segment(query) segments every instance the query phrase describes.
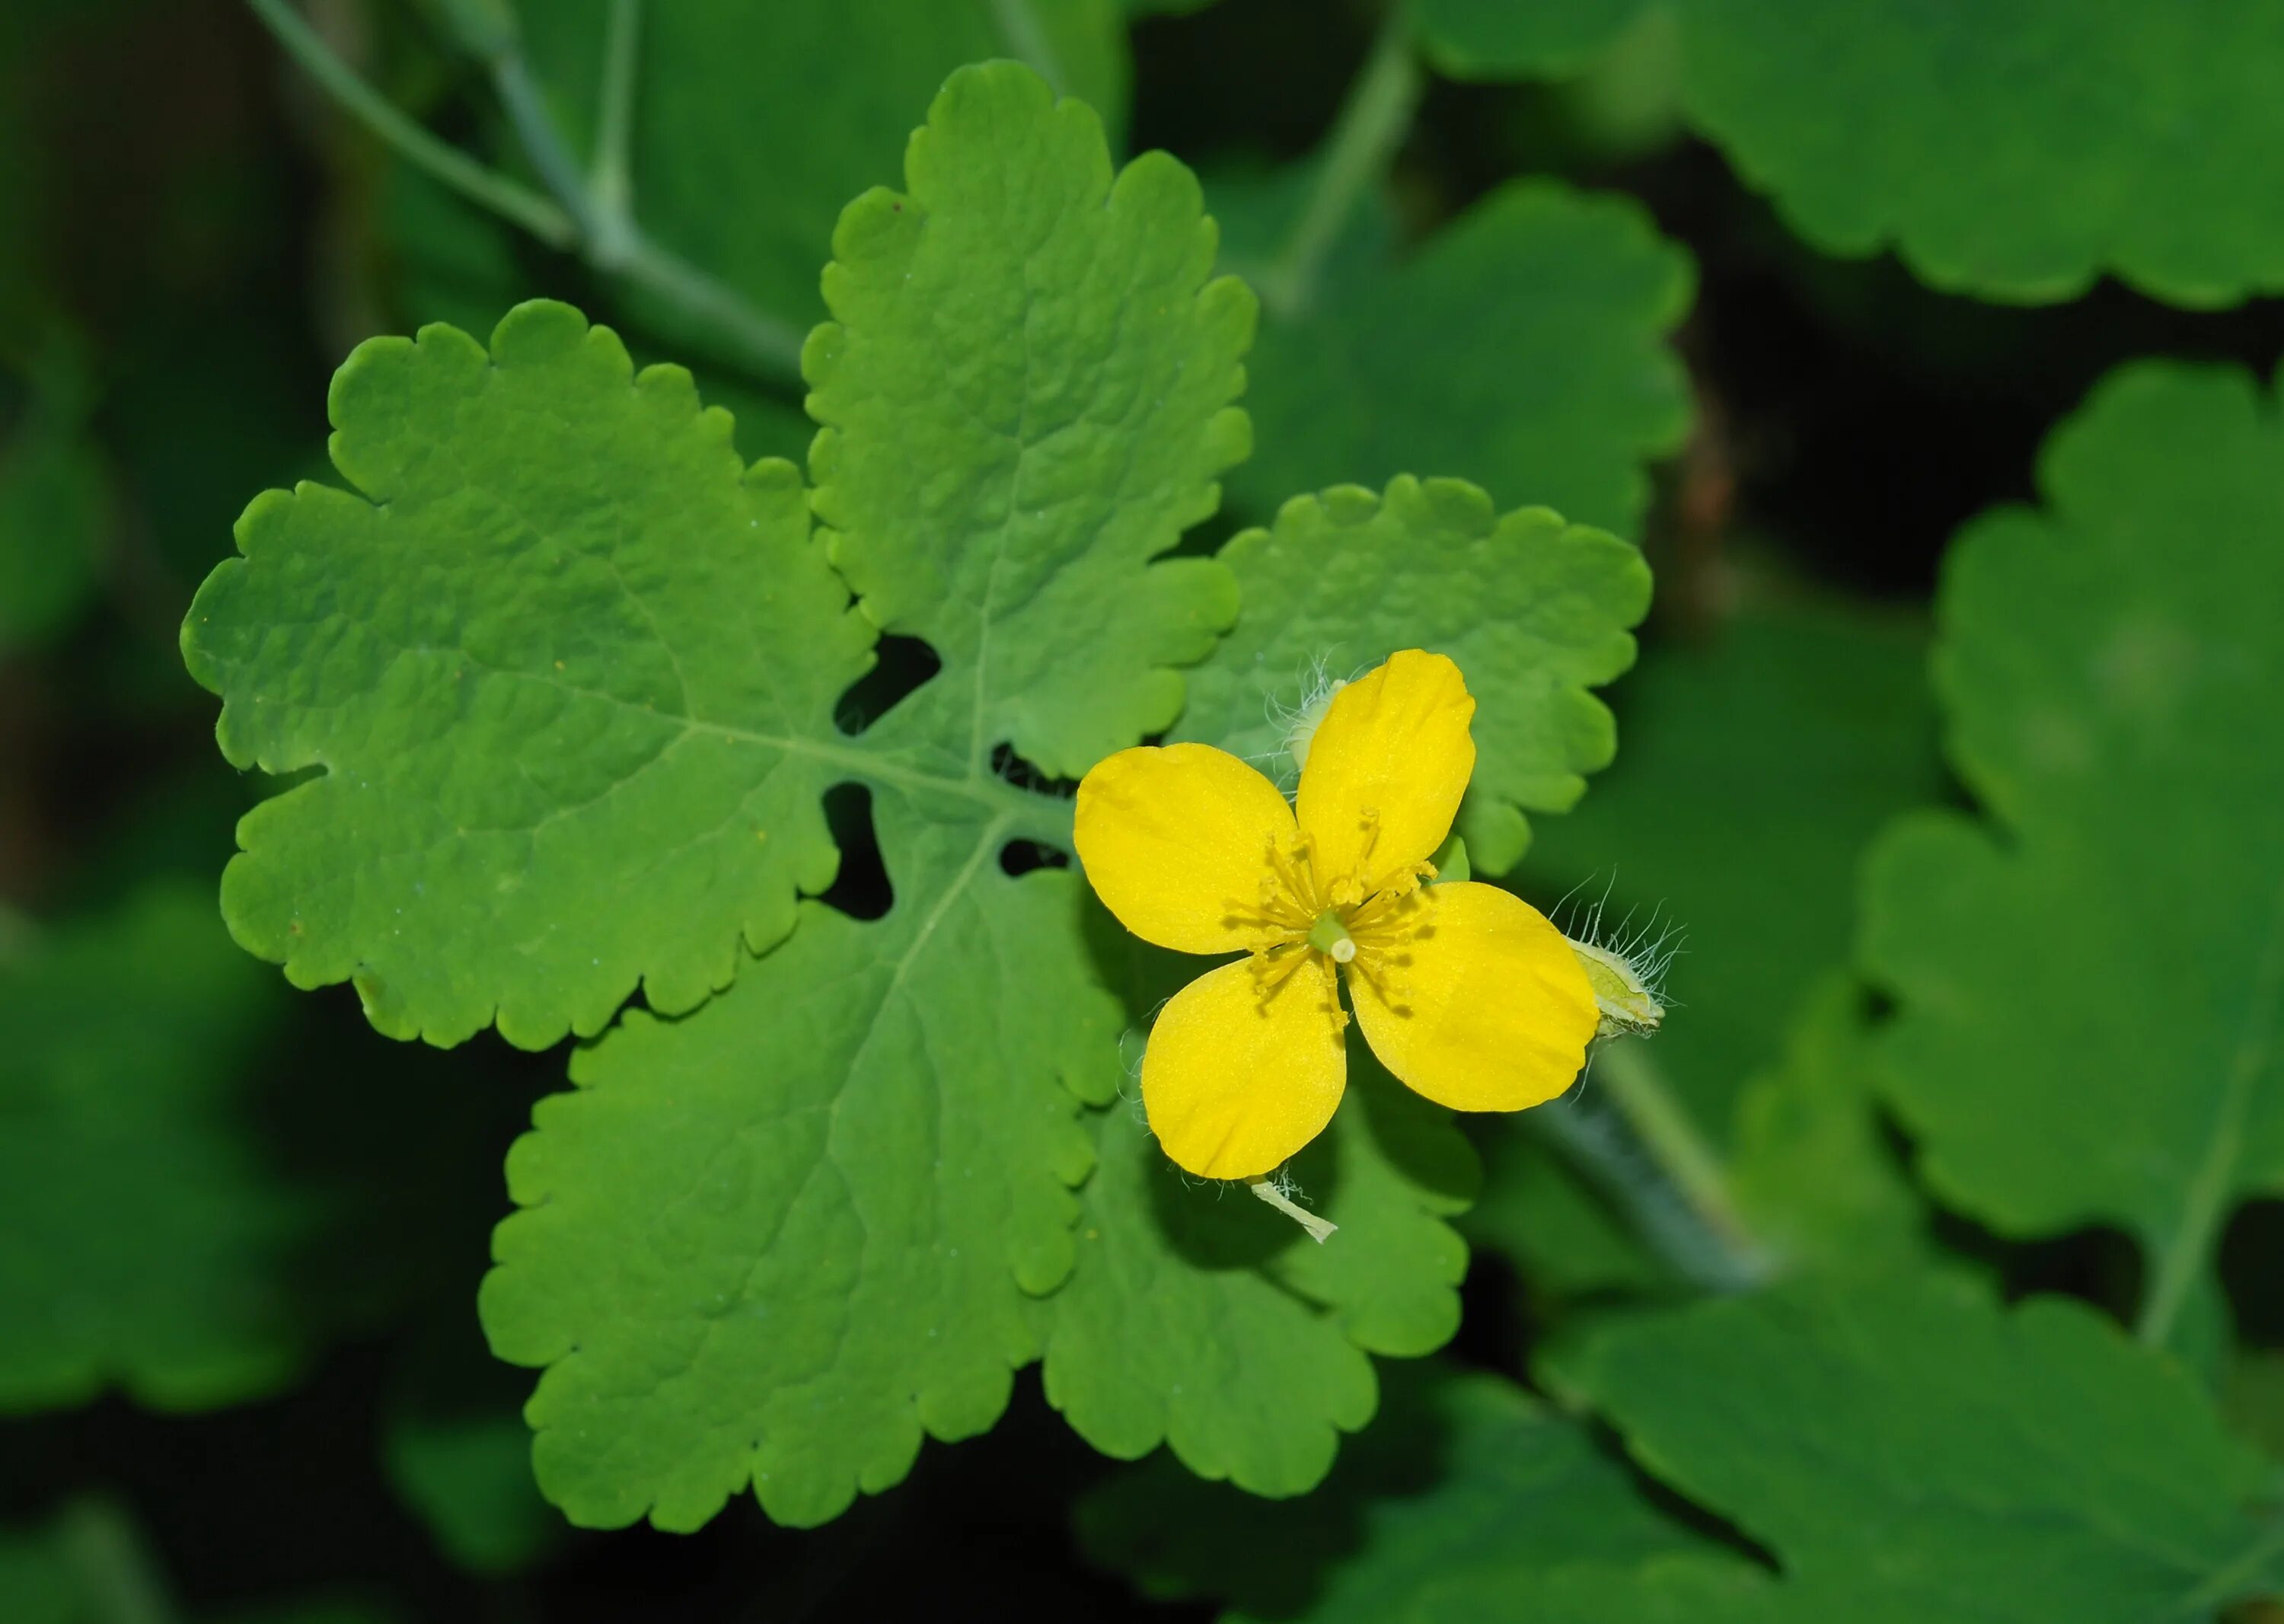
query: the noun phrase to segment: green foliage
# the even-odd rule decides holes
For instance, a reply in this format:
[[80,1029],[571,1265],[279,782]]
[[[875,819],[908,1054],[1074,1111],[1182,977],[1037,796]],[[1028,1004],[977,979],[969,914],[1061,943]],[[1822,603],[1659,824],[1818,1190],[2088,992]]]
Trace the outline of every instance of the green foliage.
[[[1479,669],[1485,696],[1482,843],[1513,856],[1529,808],[1566,806],[1610,752],[1607,716],[1584,690],[1623,669],[1648,579],[1630,546],[1537,509],[1498,519],[1482,493],[1449,480],[1307,500],[1222,560],[1157,558],[1216,505],[1216,477],[1247,449],[1238,394],[1254,301],[1239,283],[1208,280],[1216,241],[1189,172],[1157,153],[1114,172],[1093,114],[1005,65],[955,74],[908,149],[906,192],[869,191],[844,212],[823,284],[833,316],[807,344],[815,538],[790,466],[739,467],[725,414],[700,410],[686,373],[633,368],[614,337],[556,304],[520,307],[483,349],[448,327],[363,347],[335,383],[335,462],[363,497],[309,485],[257,501],[186,624],[192,670],[223,696],[225,753],[275,773],[324,768],[245,819],[224,907],[239,938],[309,985],[350,976],[381,1030],[457,1042],[489,1019],[526,1045],[601,1029],[639,978],[648,1003],[574,1059],[575,1091],[544,1102],[509,1162],[518,1213],[499,1228],[481,1308],[495,1352],[547,1370],[528,1409],[542,1488],[578,1523],[696,1527],[748,1480],[779,1521],[817,1523],[906,1473],[923,1439],[971,1436],[998,1419],[1016,1368],[1044,1356],[1048,1396],[1091,1441],[1125,1456],[1168,1442],[1199,1471],[1279,1495],[1309,1488],[1376,1401],[1369,1354],[1418,1355],[1452,1334],[1466,1252],[1446,1222],[1473,1198],[1474,1159],[1448,1116],[1360,1062],[1351,1105],[1292,1171],[1343,1234],[1321,1249],[1263,1204],[1183,1187],[1116,1097],[1119,958],[1075,875],[1002,870],[1011,840],[1068,843],[1068,805],[997,777],[995,749],[1067,777],[1182,714],[1185,675],[1237,614],[1240,578],[1260,607],[1222,664],[1198,673],[1200,710],[1233,729],[1268,699],[1245,667],[1332,642],[1365,660],[1434,635]],[[794,899],[835,872],[819,796],[846,779],[865,784],[894,902],[877,921]],[[853,738],[833,726],[834,703],[868,665],[874,629],[927,640],[942,668]],[[1125,1018],[1139,1027],[1163,995],[1134,984]],[[1487,591],[1513,624],[1483,627]]]
[[899,738],[931,726],[966,744],[944,757],[974,774],[1002,739],[1050,777],[1076,777],[1102,756],[1169,723],[1182,707],[1183,677],[1170,668],[1201,659],[1236,610],[1225,569],[1193,558],[1144,567],[1216,506],[1216,476],[1246,454],[1246,415],[1229,403],[1243,386],[1255,301],[1234,279],[1208,280],[1216,241],[1193,176],[1164,153],[1146,153],[1114,176],[1099,121],[1080,103],[1054,104],[1035,75],[997,69],[956,77],[907,152],[909,198],[876,188],[849,206],[824,283],[835,320],[817,329],[803,353],[811,414],[825,426],[810,455],[816,512],[830,531],[831,556],[877,625],[927,638],[946,668],[916,715],[886,724]]
[[1523,811],[1566,812],[1584,791],[1584,774],[1607,766],[1616,746],[1609,712],[1587,689],[1612,681],[1632,663],[1633,640],[1626,634],[1647,609],[1650,574],[1632,547],[1541,507],[1497,516],[1483,492],[1455,480],[1405,478],[1394,480],[1383,497],[1350,486],[1287,503],[1272,528],[1240,534],[1219,555],[1236,577],[1243,609],[1237,625],[1190,678],[1191,699],[1174,737],[1213,744],[1258,762],[1277,762],[1286,744],[1279,715],[1295,714],[1313,683],[1373,667],[1403,646],[1449,653],[1466,673],[1479,704],[1473,726],[1479,760],[1459,824],[1473,865],[1495,875],[1514,866],[1530,836]]
[[867,925],[812,904],[787,944],[745,970],[731,990],[678,1023],[633,1015],[573,1066],[579,1091],[544,1101],[510,1160],[511,1192],[524,1210],[501,1226],[481,1306],[495,1351],[517,1362],[551,1366],[529,1406],[541,1486],[577,1523],[618,1526],[646,1513],[662,1528],[699,1526],[750,1476],[766,1508],[782,1522],[818,1523],[907,1472],[925,1431],[951,1440],[987,1430],[1005,1406],[1012,1371],[1039,1351],[1029,1296],[1060,1285],[1072,1267],[1076,1184],[1091,1160],[1076,1098],[1113,1053],[1109,1001],[1086,977],[1073,877],[1048,871],[1010,880],[994,861],[1005,833],[884,802],[880,824],[899,900],[887,920]]
[[1654,0],[1540,0],[1539,4],[1521,6],[1507,0],[1419,0],[1418,25],[1424,51],[1441,71],[1463,80],[1559,76],[1576,73],[1609,48]]
[[311,1197],[266,1165],[241,1120],[277,1001],[261,970],[231,949],[202,891],[163,882],[142,890],[116,911],[37,935],[13,958],[0,958],[0,1412],[80,1405],[113,1386],[155,1408],[195,1410],[270,1393],[297,1370],[309,1333],[289,1267],[317,1214]]
[[1835,8],[1816,0],[1681,0],[1689,113],[1755,183],[1770,191],[1794,228],[1826,252],[1860,255],[1893,243],[1917,275],[1936,287],[2031,303],[2075,298],[2105,270],[2155,297],[2194,308],[2225,305],[2284,287],[2284,228],[2264,176],[2284,145],[2284,105],[2272,91],[2284,63],[2284,15],[2263,0],[2211,0],[2191,7],[2024,0],[1931,6],[1895,0]]
[[[1365,1352],[1407,1357],[1438,1348],[1456,1331],[1466,1249],[1444,1221],[1472,1201],[1479,1178],[1474,1156],[1447,1112],[1396,1086],[1353,1033],[1349,1050],[1349,1095],[1331,1129],[1289,1164],[1297,1198],[1341,1227],[1334,1243],[1315,1244],[1292,1222],[1234,1187],[1201,1187],[1170,1165],[1138,1120],[1138,1101],[1123,1099],[1099,1117],[1098,1168],[1083,1193],[1078,1270],[1055,1300],[1044,1374],[1047,1398],[1084,1438],[1108,1455],[1138,1458],[1163,1442],[1191,1472],[1266,1495],[1300,1495],[1325,1478],[1341,1433],[1362,1427],[1375,1412],[1375,1377]],[[1197,961],[1113,938],[1097,952],[1127,1000],[1127,1051],[1138,1056],[1149,1014],[1197,971]]]
[[2096,1222],[2124,1226],[2148,1252],[2143,1328],[2158,1339],[2175,1333],[2186,1307],[2210,1322],[2209,1264],[2222,1222],[2244,1196],[2284,1191],[2284,1062],[2277,1038],[2284,994],[2284,753],[2272,748],[2274,697],[2284,682],[2284,496],[2273,478],[2284,439],[2275,403],[2241,374],[2149,363],[2116,372],[2048,444],[2038,470],[2046,507],[1985,514],[1953,544],[1940,597],[1936,675],[1949,723],[1948,753],[1987,817],[1930,812],[1899,824],[1881,843],[1866,881],[1866,964],[1901,1006],[1885,1048],[1893,1103],[1920,1141],[1923,1175],[1944,1197],[2007,1235],[2044,1235]]
[[450,327],[363,344],[335,379],[332,456],[354,493],[309,483],[257,498],[238,527],[241,558],[219,566],[194,601],[183,639],[192,674],[225,699],[217,737],[232,763],[281,775],[325,769],[247,815],[224,886],[223,911],[239,941],[307,988],[353,978],[376,1027],[452,1044],[496,1019],[505,1037],[531,1048],[599,1029],[640,980],[656,1008],[687,1010],[730,979],[739,941],[766,947],[791,928],[794,892],[828,884],[836,863],[817,800],[848,753],[829,726],[833,699],[865,666],[871,636],[810,539],[798,473],[781,463],[740,470],[726,414],[701,412],[685,372],[658,367],[636,376],[617,338],[559,305],[525,305],[502,321],[489,352]]
[[[59,355],[33,368],[21,382],[27,394],[12,432],[0,432],[0,655],[48,642],[69,628],[97,587],[109,496],[105,470],[83,425],[88,385],[77,363]],[[13,379],[0,369],[0,407]]]
[[1908,622],[1846,605],[1746,606],[1699,643],[1672,642],[1647,652],[1620,696],[1623,761],[1598,781],[1592,802],[1576,816],[1547,824],[1521,875],[1529,889],[1549,898],[1573,893],[1572,916],[1599,905],[1605,929],[1644,927],[1657,910],[1686,935],[1672,988],[1683,1011],[1652,1042],[1656,1060],[1703,1124],[1717,1131],[1729,1119],[1746,1077],[1774,1059],[1795,1011],[1816,978],[1848,957],[1856,867],[1864,847],[1888,817],[1929,797],[1941,784],[1923,673],[1924,636]]
[[1773,1551],[1779,1576],[1674,1519],[1576,1422],[1550,1416],[1502,1381],[1438,1373],[1391,1386],[1388,1426],[1374,1429],[1306,1506],[1260,1504],[1159,1466],[1116,1480],[1081,1507],[1080,1532],[1099,1559],[1130,1571],[1153,1595],[1226,1598],[1231,1620],[1401,1620],[1407,1624],[1768,1620],[1986,1619],[2008,1624],[2199,1617],[2272,1581],[2284,1534],[2247,1509],[2263,1491],[2267,1469],[2221,1432],[2212,1409],[2176,1365],[2132,1344],[2079,1304],[2044,1298],[2009,1312],[1959,1282],[1909,1277],[1850,1285],[1806,1284],[1636,1318],[1607,1330],[1560,1373],[1595,1401],[1644,1470]]
[[1930,286],[2006,301],[2043,304],[2077,298],[2106,272],[2155,297],[2194,308],[2225,306],[2284,287],[2284,233],[2263,178],[2284,144],[2284,116],[2272,89],[2284,61],[2284,20],[2264,0],[2216,0],[2193,6],[2024,0],[1933,5],[1888,0],[1838,7],[1813,0],[1576,0],[1522,6],[1487,0],[1420,0],[1421,43],[1438,67],[1459,79],[1562,77],[1592,66],[1645,12],[1663,8],[1681,25],[1681,80],[1688,116],[1753,186],[1770,193],[1789,225],[1823,252],[1855,257],[1891,247]]
[[[1227,1601],[1226,1620],[1308,1620],[1312,1624],[1390,1624],[1426,1617],[1580,1620],[1640,1616],[1615,1610],[1642,1567],[1719,1558],[1719,1547],[1655,1510],[1583,1426],[1549,1412],[1512,1384],[1484,1374],[1460,1374],[1430,1362],[1390,1378],[1384,1418],[1344,1458],[1320,1491],[1305,1503],[1263,1503],[1188,1477],[1163,1460],[1112,1480],[1080,1504],[1079,1534],[1096,1559],[1127,1572],[1152,1596],[1170,1600],[1206,1597]],[[1612,1611],[1575,1611],[1596,1599]],[[1462,1598],[1482,1612],[1458,1612]]]
[[1485,487],[1500,504],[1546,504],[1575,520],[1632,535],[1649,494],[1643,461],[1678,449],[1691,419],[1686,379],[1662,340],[1689,309],[1694,284],[1690,262],[1629,199],[1579,194],[1552,181],[1506,184],[1442,228],[1406,258],[1326,288],[1301,313],[1263,324],[1247,397],[1257,436],[1255,457],[1230,478],[1233,502],[1264,519],[1290,495],[1349,480],[1376,486],[1404,472],[1459,475]]
[[[1649,649],[1621,696],[1624,754],[1578,813],[1546,824],[1520,877],[1533,894],[1571,898],[1561,912],[1576,933],[1598,916],[1605,933],[1670,928],[1682,936],[1670,988],[1676,1012],[1643,1052],[1728,1162],[1729,1181],[1760,1245],[1779,1268],[1856,1265],[1919,1249],[1916,1208],[1872,1117],[1872,1061],[1863,1041],[1860,1001],[1836,972],[1848,956],[1857,869],[1864,847],[1888,817],[1936,792],[1941,781],[1923,676],[1923,637],[1908,621],[1837,603],[1748,604],[1700,644],[1670,642]],[[1488,1197],[1465,1222],[1471,1239],[1515,1258],[1536,1291],[1557,1297],[1674,1287],[1672,1268],[1600,1185],[1545,1144],[1543,1120],[1482,1123]]]
[[[113,1624],[129,1620],[169,1620],[192,1617],[176,1607],[144,1540],[127,1513],[107,1500],[90,1499],[71,1503],[43,1526],[16,1529],[0,1527],[0,1615],[13,1624]],[[195,1614],[198,1624],[392,1624],[397,1615],[357,1597],[299,1599]]]
[[1906,1278],[1889,1284],[1795,1286],[1756,1298],[1714,1301],[1607,1331],[1567,1373],[1607,1412],[1646,1468],[1775,1551],[1786,1581],[1740,1618],[2119,1621],[2196,1616],[2274,1581],[2284,1532],[2247,1513],[2269,1476],[2258,1456],[2225,1436],[2209,1403],[2176,1363],[2133,1344],[2087,1308],[2064,1299],[2038,1299],[2008,1311],[1959,1282]]
[[393,1419],[384,1439],[385,1469],[401,1497],[430,1527],[441,1549],[458,1565],[481,1575],[514,1573],[549,1549],[561,1532],[560,1521],[535,1489],[531,1472],[531,1437],[528,1427],[512,1407],[490,1412],[443,1416],[406,1415]]
[[[803,329],[822,315],[817,273],[830,254],[834,224],[849,199],[896,168],[916,118],[954,68],[988,58],[1021,56],[1052,68],[1060,90],[1088,102],[1115,131],[1122,125],[1127,68],[1122,32],[1113,0],[1009,5],[982,0],[873,0],[856,7],[828,0],[777,0],[763,7],[733,0],[683,0],[645,8],[638,46],[630,186],[645,226],[669,247],[712,271],[770,316]],[[557,115],[580,151],[589,150],[600,90],[611,0],[552,0],[520,8],[523,37]],[[675,327],[671,308],[649,301],[645,316]]]

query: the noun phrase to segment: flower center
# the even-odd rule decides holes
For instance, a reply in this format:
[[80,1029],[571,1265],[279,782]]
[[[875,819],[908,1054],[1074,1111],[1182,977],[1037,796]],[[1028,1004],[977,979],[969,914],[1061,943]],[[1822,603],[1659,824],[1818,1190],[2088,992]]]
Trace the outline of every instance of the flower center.
[[1357,952],[1357,944],[1350,935],[1338,910],[1327,909],[1319,915],[1310,930],[1307,939],[1310,946],[1329,955],[1335,962],[1345,964],[1354,960]]

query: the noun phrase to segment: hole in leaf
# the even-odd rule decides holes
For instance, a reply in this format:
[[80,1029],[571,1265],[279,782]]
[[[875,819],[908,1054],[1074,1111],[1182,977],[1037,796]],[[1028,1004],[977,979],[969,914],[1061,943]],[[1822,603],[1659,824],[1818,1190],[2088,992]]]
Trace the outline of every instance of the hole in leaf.
[[822,799],[829,831],[841,855],[837,877],[819,900],[844,913],[859,919],[877,919],[887,914],[893,903],[893,892],[875,831],[870,787],[856,783],[841,783],[827,790]]
[[1070,861],[1068,855],[1059,848],[1028,839],[1013,839],[1005,844],[999,851],[999,864],[1004,872],[1012,877],[1018,877],[1041,868],[1068,868]]
[[1005,781],[1019,788],[1039,793],[1066,798],[1075,795],[1076,785],[1074,780],[1052,778],[1015,753],[1010,745],[1003,742],[994,746],[990,760],[993,772]]
[[942,660],[934,649],[921,638],[890,634],[881,636],[875,646],[876,664],[841,695],[834,707],[835,727],[846,736],[858,736],[942,669]]

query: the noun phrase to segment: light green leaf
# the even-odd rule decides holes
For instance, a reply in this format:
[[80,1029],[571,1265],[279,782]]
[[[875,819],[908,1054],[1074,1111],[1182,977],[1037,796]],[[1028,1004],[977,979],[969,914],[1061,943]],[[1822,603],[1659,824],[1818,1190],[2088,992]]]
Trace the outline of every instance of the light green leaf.
[[1234,279],[1208,280],[1216,241],[1193,176],[1164,153],[1146,154],[1114,176],[1098,119],[1080,103],[1054,104],[1036,75],[1004,65],[955,76],[908,151],[909,197],[878,189],[853,202],[838,228],[825,289],[836,319],[815,331],[803,355],[812,415],[826,426],[810,452],[816,513],[832,530],[832,557],[881,627],[925,637],[945,661],[944,703],[957,701],[972,770],[1002,738],[1050,777],[1076,777],[1103,755],[1172,722],[1182,704],[1181,665],[1203,658],[1237,609],[1226,571],[1208,560],[1185,558],[1143,568],[1217,504],[1216,476],[1247,452],[1246,416],[1235,407],[1255,306]]
[[2276,697],[2284,688],[2284,431],[2276,405],[2241,374],[2145,363],[2115,372],[2049,443],[2039,463],[2045,510],[2002,509],[1975,521],[1952,547],[1939,599],[1936,674],[1949,722],[1948,753],[1988,816],[1927,813],[1898,824],[1880,845],[1866,879],[1863,957],[1900,1008],[1885,1048],[1889,1097],[1918,1139],[1925,1177],[1944,1197],[2007,1235],[2036,1236],[2108,1222],[2135,1234],[2150,1255],[2143,1332],[2164,1339],[2209,1286],[2212,1245],[2237,1200],[2284,1188],[2284,751],[2274,748]]
[[450,327],[360,345],[332,386],[333,460],[356,492],[306,483],[256,498],[238,527],[241,558],[217,566],[185,620],[184,650],[192,674],[225,700],[217,737],[232,763],[278,774],[325,770],[246,816],[223,885],[223,911],[240,943],[306,988],[354,978],[372,1024],[389,1035],[455,1043],[494,1019],[509,1040],[532,1048],[599,1029],[640,980],[655,1008],[687,1010],[731,978],[739,941],[764,948],[791,928],[795,890],[822,890],[837,866],[817,799],[854,755],[827,722],[835,696],[867,667],[872,634],[810,536],[798,474],[781,462],[740,468],[726,413],[703,411],[680,368],[633,371],[618,340],[564,306],[534,302],[510,313],[485,349]]
[[1565,1374],[1595,1397],[1647,1470],[1773,1550],[1787,1577],[1772,1605],[1736,1617],[1908,1623],[1966,1617],[2004,1624],[2116,1624],[2209,1617],[2219,1604],[2273,1581],[2284,1530],[2247,1514],[2268,1478],[2260,1458],[2225,1436],[2210,1405],[2176,1362],[2133,1344],[2091,1309],[2068,1299],[2038,1299],[2007,1311],[1963,1283],[1920,1278],[1851,1285],[1803,1284],[1628,1323],[1605,1332]]
[[[833,0],[775,0],[763,7],[735,0],[681,0],[644,8],[631,146],[633,205],[645,230],[682,257],[721,277],[770,317],[802,330],[823,316],[817,279],[846,201],[895,172],[916,120],[952,70],[969,63],[1037,52],[1052,60],[1060,89],[1093,105],[1115,131],[1122,127],[1128,69],[1122,19],[1113,0],[875,0],[854,7]],[[579,151],[588,151],[599,97],[610,0],[551,0],[519,8],[527,47],[559,120]],[[686,339],[671,310],[645,301],[645,318]]]
[[1638,1576],[1669,1567],[1752,1570],[1655,1508],[1583,1426],[1553,1415],[1506,1380],[1428,1365],[1391,1371],[1383,1418],[1351,1447],[1322,1489],[1302,1503],[1265,1503],[1190,1477],[1162,1458],[1113,1479],[1078,1505],[1080,1540],[1097,1560],[1127,1573],[1152,1597],[1169,1600],[1207,1597],[1228,1602],[1224,1620],[1307,1620],[1312,1624],[1395,1624],[1428,1618],[1596,1622],[1644,1616],[1618,1607],[1659,1584]]
[[1499,504],[1546,504],[1576,521],[1631,534],[1648,498],[1643,462],[1678,449],[1690,421],[1685,372],[1662,342],[1692,302],[1691,262],[1630,199],[1584,195],[1551,181],[1522,181],[1496,190],[1380,276],[1327,289],[1299,318],[1265,323],[1250,371],[1255,456],[1230,479],[1232,499],[1254,517],[1267,518],[1289,496],[1348,480],[1375,486],[1404,472],[1458,475],[1485,487]]
[[1604,532],[1568,524],[1547,509],[1522,509],[1497,518],[1484,493],[1460,481],[1400,477],[1381,496],[1350,486],[1287,502],[1272,528],[1240,534],[1220,554],[1238,581],[1243,606],[1238,625],[1191,677],[1191,700],[1173,737],[1215,744],[1290,780],[1285,736],[1309,691],[1330,677],[1357,675],[1400,648],[1425,646],[1459,663],[1479,705],[1473,725],[1479,761],[1459,824],[1473,864],[1494,875],[1514,866],[1530,837],[1523,810],[1567,811],[1584,791],[1584,774],[1607,766],[1616,745],[1609,712],[1587,689],[1615,680],[1633,660],[1632,628],[1647,610],[1650,574],[1635,549]]
[[496,1353],[517,1363],[550,1366],[528,1409],[542,1488],[576,1524],[696,1528],[749,1480],[777,1520],[811,1525],[903,1477],[925,1433],[952,1440],[987,1430],[1005,1406],[1013,1370],[1037,1355],[1036,1314],[1025,1296],[1060,1285],[1073,1264],[1074,1194],[1091,1161],[1075,1093],[1115,1063],[1116,1003],[1093,980],[1077,928],[1080,881],[1060,870],[1009,878],[997,862],[1006,827],[941,819],[934,808],[888,795],[877,803],[897,903],[884,920],[867,924],[811,903],[786,943],[745,968],[731,989],[678,1022],[635,1013],[573,1062],[577,1090],[543,1101],[509,1160],[511,1191],[522,1210],[500,1225],[481,1308]]
[[1417,27],[1425,52],[1442,73],[1461,80],[1557,77],[1576,73],[1613,45],[1654,0],[1534,0],[1529,4],[1511,0],[1420,0]]
[[305,1331],[287,1266],[316,1215],[310,1198],[266,1167],[244,1113],[252,1071],[279,1008],[262,971],[230,947],[206,895],[164,883],[143,889],[114,914],[53,927],[0,968],[0,1411],[28,1411],[86,1402],[114,1385],[153,1408],[192,1410],[231,1403],[273,1391],[299,1368]]

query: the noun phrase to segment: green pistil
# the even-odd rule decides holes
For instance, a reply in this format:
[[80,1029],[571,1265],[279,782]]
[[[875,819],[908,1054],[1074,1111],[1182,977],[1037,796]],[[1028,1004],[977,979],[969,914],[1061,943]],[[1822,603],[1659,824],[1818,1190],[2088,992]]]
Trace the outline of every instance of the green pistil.
[[1345,964],[1353,960],[1357,952],[1356,945],[1337,910],[1327,910],[1318,917],[1310,929],[1308,938],[1310,946],[1327,954],[1337,963]]

